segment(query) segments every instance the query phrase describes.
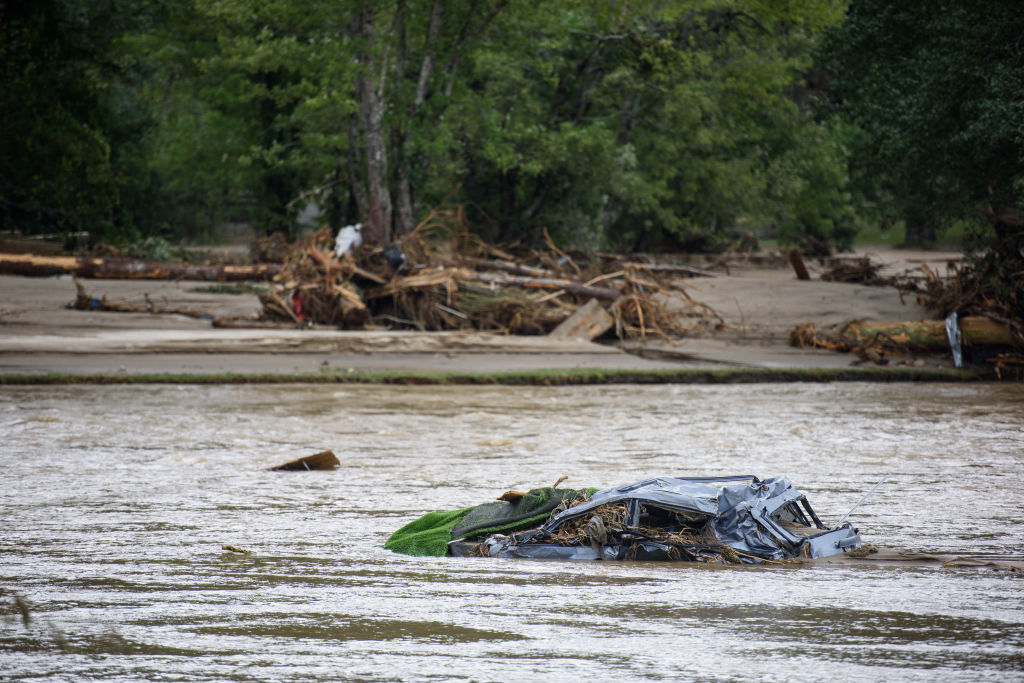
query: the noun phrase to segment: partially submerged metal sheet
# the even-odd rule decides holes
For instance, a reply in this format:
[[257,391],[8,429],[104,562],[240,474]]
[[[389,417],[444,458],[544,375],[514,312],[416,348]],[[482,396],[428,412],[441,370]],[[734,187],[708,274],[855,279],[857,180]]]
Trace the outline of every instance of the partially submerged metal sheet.
[[[586,502],[554,513],[549,520],[538,528],[509,535],[492,535],[478,544],[456,543],[450,547],[453,554],[478,554],[496,557],[524,557],[553,559],[658,560],[721,561],[727,548],[744,562],[752,563],[798,557],[816,558],[839,554],[862,545],[857,531],[849,523],[829,529],[823,526],[804,496],[785,476],[762,480],[752,476],[696,478],[657,477],[597,492]],[[565,524],[607,509],[609,505],[626,506],[622,524],[613,525],[607,543],[558,543],[553,540]],[[664,534],[651,536],[651,524],[664,526]],[[692,535],[684,542],[678,541],[681,530]]]

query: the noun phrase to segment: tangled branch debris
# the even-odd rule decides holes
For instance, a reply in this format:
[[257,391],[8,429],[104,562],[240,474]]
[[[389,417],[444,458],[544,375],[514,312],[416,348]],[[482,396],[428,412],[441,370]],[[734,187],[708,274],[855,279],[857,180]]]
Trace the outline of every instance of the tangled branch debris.
[[887,286],[896,284],[893,278],[883,278],[879,276],[880,264],[873,263],[869,257],[865,256],[852,259],[831,259],[828,270],[821,274],[821,280],[828,281],[883,286]]
[[854,259],[832,259],[828,270],[821,276],[823,280],[897,287],[901,293],[915,292],[918,304],[932,311],[937,319],[915,322],[870,322],[858,321],[841,326],[832,332],[819,331],[813,323],[800,323],[790,334],[790,344],[800,348],[818,348],[857,353],[863,358],[884,364],[889,354],[950,353],[944,320],[956,312],[965,352],[975,361],[991,364],[1000,378],[1024,380],[1024,232],[1019,211],[1009,211],[997,216],[994,226],[997,238],[987,251],[968,257],[963,264],[949,263],[950,276],[941,277],[927,265],[892,277],[879,276],[880,266],[866,257]]
[[381,248],[362,247],[339,256],[333,250],[333,237],[327,228],[310,234],[288,249],[273,290],[260,295],[264,319],[299,325],[326,325],[346,329],[397,327],[421,330],[476,329],[523,335],[547,334],[592,298],[602,303],[613,318],[615,332],[620,338],[671,337],[698,334],[725,323],[716,310],[691,298],[677,275],[697,273],[661,268],[606,255],[592,263],[582,255],[561,250],[548,237],[546,250],[513,255],[518,245],[503,248],[486,244],[465,229],[461,208],[435,211],[413,232],[398,243]]
[[[714,534],[706,529],[704,521],[688,522],[667,512],[654,516],[649,515],[635,528],[628,524],[628,509],[626,503],[609,503],[596,507],[585,515],[563,522],[551,536],[536,537],[525,542],[549,543],[567,546],[583,546],[594,543],[591,529],[594,517],[600,518],[599,529],[603,530],[607,540],[655,541],[670,546],[675,559],[698,561],[712,561],[738,565],[741,561],[737,551],[721,542]],[[568,505],[569,509],[586,501],[582,499],[573,501]],[[556,509],[552,517],[562,510]]]
[[1024,233],[1021,211],[1009,211],[995,219],[996,244],[984,253],[969,259],[963,267],[956,268],[952,277],[945,282],[937,278],[930,279],[922,298],[927,305],[945,317],[952,313],[982,317],[1006,330],[1010,338],[1006,348],[986,359],[1000,378],[1020,381],[1024,380]]

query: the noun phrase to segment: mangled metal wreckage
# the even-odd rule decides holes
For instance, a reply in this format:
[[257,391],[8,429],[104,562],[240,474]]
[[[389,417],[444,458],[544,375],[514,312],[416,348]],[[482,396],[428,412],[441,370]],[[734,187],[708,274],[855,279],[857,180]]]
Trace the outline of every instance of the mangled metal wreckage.
[[823,525],[805,497],[785,476],[761,480],[753,476],[709,477],[664,477],[648,479],[593,493],[585,500],[563,501],[542,525],[527,530],[492,534],[483,538],[454,534],[448,545],[449,555],[590,560],[637,560],[730,563],[757,563],[801,557],[822,558],[862,547],[860,534],[848,522],[829,529]]

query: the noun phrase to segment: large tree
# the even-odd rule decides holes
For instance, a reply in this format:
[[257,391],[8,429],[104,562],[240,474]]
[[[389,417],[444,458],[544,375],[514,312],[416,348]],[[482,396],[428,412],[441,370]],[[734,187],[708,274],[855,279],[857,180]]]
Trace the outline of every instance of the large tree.
[[492,41],[473,54],[472,95],[464,104],[478,115],[462,117],[467,190],[473,203],[496,221],[498,234],[505,238],[536,234],[545,226],[564,235],[595,239],[627,248],[651,248],[667,241],[683,247],[708,247],[728,236],[741,221],[749,228],[764,224],[788,231],[787,237],[816,232],[829,239],[850,214],[844,191],[844,158],[829,141],[828,131],[800,109],[789,95],[809,63],[814,41],[825,26],[842,18],[843,3],[825,0],[787,3],[766,3],[714,0],[668,4],[657,2],[570,2],[527,13],[505,13]]
[[789,94],[809,64],[813,43],[824,27],[842,16],[840,0],[806,0],[781,4],[715,0],[698,0],[670,5],[649,0],[620,4],[589,0],[537,5],[494,0],[458,4],[445,0],[388,0],[323,3],[270,0],[256,4],[221,0],[197,0],[201,10],[226,26],[217,55],[202,60],[204,72],[222,86],[207,91],[222,100],[218,108],[258,105],[264,137],[226,157],[260,165],[262,175],[284,168],[293,184],[282,204],[295,208],[308,199],[331,208],[332,224],[362,219],[366,237],[377,242],[407,233],[432,205],[448,200],[464,202],[487,237],[535,240],[545,228],[565,239],[594,245],[651,246],[668,238],[681,245],[706,246],[728,234],[738,222],[772,225],[793,235],[821,232],[825,238],[837,235],[849,211],[843,190],[843,160],[825,129],[800,110]]
[[883,219],[902,219],[906,223],[908,243],[933,243],[937,229],[959,218],[979,219],[990,204],[997,211],[1024,204],[1024,9],[1018,0],[993,0],[982,5],[966,0],[853,0],[845,21],[832,33],[823,50],[825,64],[831,68],[830,92],[835,110],[862,130],[852,163],[862,191],[879,203]]
[[412,230],[421,212],[422,186],[441,170],[428,162],[425,156],[445,125],[442,121],[460,74],[460,62],[507,5],[507,0],[488,0],[469,3],[405,0],[354,1],[329,3],[272,1],[256,4],[219,0],[199,0],[198,6],[211,17],[231,28],[221,39],[220,54],[204,60],[204,69],[233,85],[218,92],[224,101],[257,103],[270,117],[260,128],[274,131],[274,136],[257,141],[246,158],[259,158],[268,168],[299,164],[315,177],[308,177],[309,185],[292,192],[290,207],[310,199],[336,206],[335,221],[357,218],[364,223],[364,236],[372,241],[386,241]]
[[132,223],[151,189],[143,161],[140,142],[151,121],[136,94],[137,81],[144,75],[126,55],[120,39],[127,31],[145,28],[156,15],[138,0],[98,0],[84,4],[70,0],[39,0],[35,2],[0,2],[0,163],[0,221],[5,228],[33,232],[84,228],[102,234],[111,234]]

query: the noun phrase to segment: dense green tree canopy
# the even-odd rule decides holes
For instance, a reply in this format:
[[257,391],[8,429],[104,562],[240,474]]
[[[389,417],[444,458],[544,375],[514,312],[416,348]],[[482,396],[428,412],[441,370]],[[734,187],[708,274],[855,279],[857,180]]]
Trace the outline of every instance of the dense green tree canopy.
[[[578,0],[538,4],[512,0],[332,0],[167,0],[158,4],[137,0],[44,0],[2,5],[0,207],[4,227],[31,231],[83,229],[108,237],[200,235],[223,220],[247,221],[261,230],[294,229],[302,212],[335,227],[361,221],[370,240],[400,238],[441,203],[462,203],[474,229],[490,239],[535,241],[544,231],[579,246],[629,248],[713,248],[748,230],[768,231],[797,244],[811,236],[847,245],[868,210],[918,226],[965,214],[980,201],[1019,203],[1021,156],[1020,16],[1009,0],[996,1],[977,22],[963,1],[892,3],[842,0],[687,0],[683,2]],[[812,106],[804,74],[828,72],[832,107]]]
[[307,200],[316,200],[335,224],[362,219],[377,240],[408,232],[430,207],[444,201],[466,202],[477,229],[494,239],[534,239],[545,227],[563,238],[593,245],[652,246],[666,240],[689,246],[709,246],[741,225],[774,227],[793,236],[851,237],[852,223],[842,158],[828,128],[802,113],[789,95],[809,62],[816,35],[841,17],[842,4],[825,0],[786,3],[712,2],[618,4],[588,0],[534,6],[502,0],[464,4],[440,0],[361,3],[242,2],[203,0],[197,6],[210,20],[224,22],[217,54],[201,61],[203,72],[219,84],[204,101],[222,110],[239,105],[253,108],[244,120],[257,123],[246,150],[227,151],[227,156],[258,172],[263,211],[285,222]]
[[1018,0],[995,0],[981,4],[960,0],[911,0],[895,3],[882,0],[854,0],[846,20],[833,31],[822,51],[825,63],[832,69],[830,87],[835,111],[861,129],[852,165],[862,191],[876,200],[883,217],[906,220],[909,241],[934,242],[936,229],[961,217],[978,220],[987,205],[1024,207],[1024,8]]
[[0,77],[3,91],[0,101],[0,216],[5,226],[29,226],[50,231],[71,228],[102,229],[134,210],[137,198],[147,192],[138,141],[147,123],[146,112],[132,95],[130,81],[139,74],[126,63],[119,40],[126,32],[142,30],[152,18],[136,1],[102,0],[83,4],[69,0],[40,0],[36,2],[7,2],[0,5]]

